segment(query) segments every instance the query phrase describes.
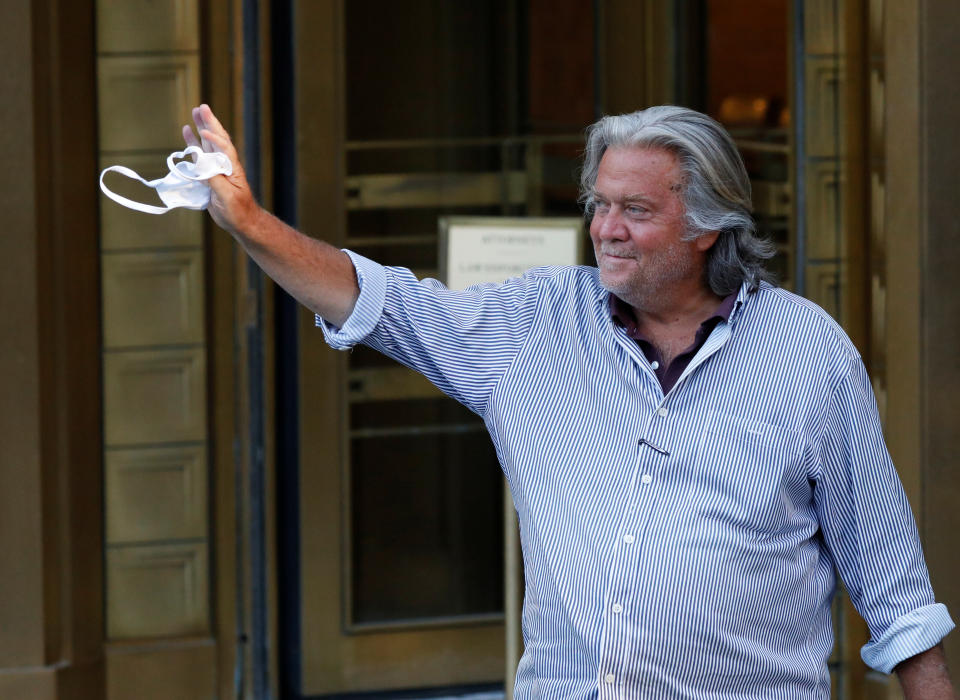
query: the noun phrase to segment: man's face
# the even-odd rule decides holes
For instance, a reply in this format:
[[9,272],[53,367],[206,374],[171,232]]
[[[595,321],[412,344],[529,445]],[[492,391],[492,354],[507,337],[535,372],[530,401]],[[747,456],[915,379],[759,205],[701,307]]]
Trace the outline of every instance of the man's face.
[[677,158],[667,150],[652,148],[622,147],[608,149],[602,157],[594,190],[595,212],[589,229],[603,286],[631,305],[640,309],[649,308],[659,293],[702,282],[705,260],[704,241],[682,241],[686,226],[681,196],[682,176]]

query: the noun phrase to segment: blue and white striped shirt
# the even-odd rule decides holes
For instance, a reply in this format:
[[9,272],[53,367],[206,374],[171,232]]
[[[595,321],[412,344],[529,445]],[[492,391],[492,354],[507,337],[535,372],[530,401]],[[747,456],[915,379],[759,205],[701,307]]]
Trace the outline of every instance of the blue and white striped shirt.
[[829,698],[827,659],[833,644],[830,604],[838,571],[872,634],[861,655],[868,664],[888,673],[898,662],[933,646],[954,626],[944,606],[934,600],[912,513],[884,444],[870,383],[856,350],[836,323],[813,303],[769,285],[741,292],[729,321],[719,323],[666,397],[641,349],[612,320],[595,267],[538,268],[505,283],[452,292],[433,280],[418,281],[405,269],[383,267],[351,252],[362,291],[355,310],[341,329],[318,321],[332,347],[345,349],[360,341],[415,369],[484,419],[510,487],[519,517],[526,579],[523,619],[525,649],[516,678],[516,698]]

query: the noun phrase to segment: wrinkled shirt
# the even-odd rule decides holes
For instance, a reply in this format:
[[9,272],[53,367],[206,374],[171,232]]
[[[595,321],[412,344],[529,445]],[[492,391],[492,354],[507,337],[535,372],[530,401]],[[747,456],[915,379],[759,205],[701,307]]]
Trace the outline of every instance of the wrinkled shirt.
[[596,267],[541,267],[503,283],[451,291],[435,280],[418,281],[407,269],[383,267],[349,251],[362,289],[353,313],[340,329],[317,319],[330,346],[344,350],[362,342],[425,374],[435,385],[483,418],[510,488],[519,519],[526,582],[522,619],[525,649],[516,675],[517,699],[550,698],[797,698],[829,698],[828,660],[833,644],[831,605],[839,574],[872,635],[861,654],[868,665],[887,673],[900,661],[933,646],[954,626],[945,607],[934,600],[913,516],[883,439],[871,386],[858,352],[837,324],[815,304],[771,285],[741,289],[729,320],[718,323],[666,396],[643,352],[612,319]]

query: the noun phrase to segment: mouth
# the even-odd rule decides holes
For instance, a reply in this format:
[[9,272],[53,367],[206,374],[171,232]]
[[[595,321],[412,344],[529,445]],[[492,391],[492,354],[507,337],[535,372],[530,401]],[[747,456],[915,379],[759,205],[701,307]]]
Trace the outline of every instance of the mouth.
[[601,251],[600,254],[601,258],[606,258],[615,261],[628,260],[632,260],[633,256],[628,255],[624,254],[619,254],[615,252],[605,251]]

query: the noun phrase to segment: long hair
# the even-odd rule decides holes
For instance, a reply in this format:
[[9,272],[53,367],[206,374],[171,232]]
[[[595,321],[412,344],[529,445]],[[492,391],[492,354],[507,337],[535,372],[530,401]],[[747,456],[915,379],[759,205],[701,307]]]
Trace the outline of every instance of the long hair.
[[765,261],[774,255],[775,249],[771,242],[758,236],[752,215],[751,186],[742,158],[728,133],[720,124],[706,115],[687,108],[672,106],[658,106],[627,114],[604,117],[587,129],[587,141],[580,185],[580,202],[584,205],[586,217],[592,217],[594,209],[594,189],[601,160],[606,150],[612,147],[640,147],[664,149],[676,155],[683,178],[681,196],[686,218],[686,241],[715,231],[720,234],[707,253],[706,280],[714,294],[726,296],[737,290],[744,281],[754,286],[773,277],[765,268]]

